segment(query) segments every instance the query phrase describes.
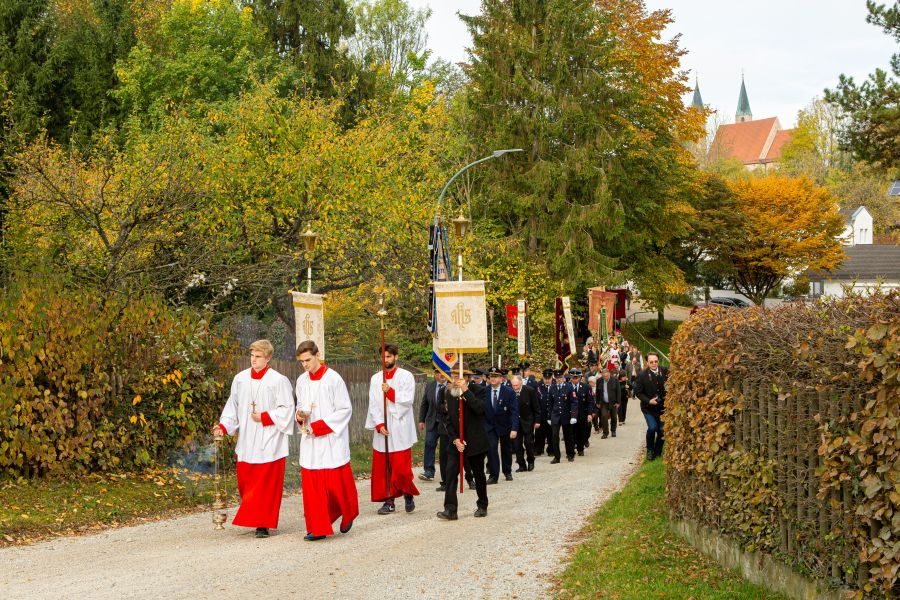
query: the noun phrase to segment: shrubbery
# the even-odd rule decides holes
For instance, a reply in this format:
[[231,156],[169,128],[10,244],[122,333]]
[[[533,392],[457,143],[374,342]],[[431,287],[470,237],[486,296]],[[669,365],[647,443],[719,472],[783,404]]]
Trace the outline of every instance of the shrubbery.
[[194,310],[173,307],[157,296],[111,294],[103,299],[71,289],[48,277],[32,276],[9,283],[0,304],[0,471],[13,475],[30,476],[139,467],[164,458],[168,450],[185,445],[212,423],[223,399],[221,368],[229,354],[226,342],[212,333],[207,324]]
[[707,309],[683,323],[673,339],[666,419],[668,477],[667,497],[675,516],[707,525],[735,538],[747,549],[772,553],[825,581],[857,590],[857,596],[889,597],[900,568],[900,343],[900,292],[863,297],[855,296],[769,310],[755,308],[744,310]]

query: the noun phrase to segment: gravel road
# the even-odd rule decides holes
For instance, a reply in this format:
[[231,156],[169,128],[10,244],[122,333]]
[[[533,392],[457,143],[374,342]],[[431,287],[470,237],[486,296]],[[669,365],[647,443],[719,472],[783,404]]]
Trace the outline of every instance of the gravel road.
[[26,547],[0,549],[0,598],[6,599],[232,598],[291,596],[307,598],[542,598],[550,596],[550,578],[561,570],[564,557],[587,516],[628,478],[638,462],[645,428],[637,402],[630,402],[627,424],[619,428],[618,437],[604,440],[592,433],[590,448],[573,462],[550,465],[548,456],[538,457],[534,472],[513,474],[516,480],[487,487],[490,503],[488,518],[474,519],[475,492],[467,489],[460,499],[460,519],[455,522],[439,521],[434,514],[442,508],[442,494],[436,492],[437,483],[416,482],[421,491],[414,514],[400,512],[382,517],[374,514],[378,506],[369,502],[369,481],[358,482],[361,514],[350,533],[313,543],[305,542],[300,496],[287,497],[282,505],[280,529],[269,539],[256,540],[252,531],[228,525],[225,531],[213,531],[210,512],[85,536],[58,539]]

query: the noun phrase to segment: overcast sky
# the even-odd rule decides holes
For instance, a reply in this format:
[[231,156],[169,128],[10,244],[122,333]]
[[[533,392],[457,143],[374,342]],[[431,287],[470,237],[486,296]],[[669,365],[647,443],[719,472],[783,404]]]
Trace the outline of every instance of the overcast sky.
[[[743,69],[754,119],[777,116],[785,128],[795,125],[797,112],[828,87],[834,87],[841,72],[862,79],[878,67],[888,69],[891,54],[898,50],[893,40],[879,29],[866,23],[865,0],[719,0],[715,2],[701,2],[697,0],[647,0],[648,10],[671,8],[675,19],[667,32],[667,38],[680,33],[682,47],[689,51],[683,59],[683,68],[698,76],[703,102],[722,113],[725,122],[733,122]],[[430,6],[434,14],[428,24],[429,44],[436,55],[454,62],[466,61],[465,47],[472,42],[456,13],[473,14],[480,10],[479,0],[408,0],[413,6]]]

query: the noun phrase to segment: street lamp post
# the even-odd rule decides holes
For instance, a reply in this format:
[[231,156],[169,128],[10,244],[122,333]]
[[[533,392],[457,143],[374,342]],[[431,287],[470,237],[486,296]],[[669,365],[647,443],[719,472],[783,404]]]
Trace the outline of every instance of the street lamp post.
[[307,293],[311,293],[312,268],[312,258],[315,251],[318,235],[309,228],[299,236],[302,238],[307,259]]

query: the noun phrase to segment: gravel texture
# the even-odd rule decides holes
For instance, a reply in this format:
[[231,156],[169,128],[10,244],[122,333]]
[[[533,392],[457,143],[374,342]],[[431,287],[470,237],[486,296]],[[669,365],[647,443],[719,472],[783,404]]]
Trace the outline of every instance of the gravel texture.
[[646,426],[636,401],[630,403],[627,424],[619,428],[618,437],[602,440],[594,433],[585,456],[551,466],[547,456],[538,457],[534,472],[514,473],[514,481],[488,486],[490,510],[486,519],[474,519],[475,491],[466,489],[460,498],[459,521],[445,523],[434,516],[442,507],[443,494],[435,492],[438,482],[416,481],[421,493],[414,513],[404,514],[400,499],[397,514],[376,516],[378,505],[369,502],[369,481],[358,481],[361,513],[350,533],[315,542],[305,542],[300,496],[288,497],[282,504],[280,529],[267,539],[256,540],[252,530],[227,525],[225,531],[214,531],[210,512],[89,535],[0,550],[0,599],[72,598],[240,598],[290,596],[309,598],[519,598],[547,598],[551,593],[551,577],[562,570],[562,562],[587,517],[626,480],[639,461]]

